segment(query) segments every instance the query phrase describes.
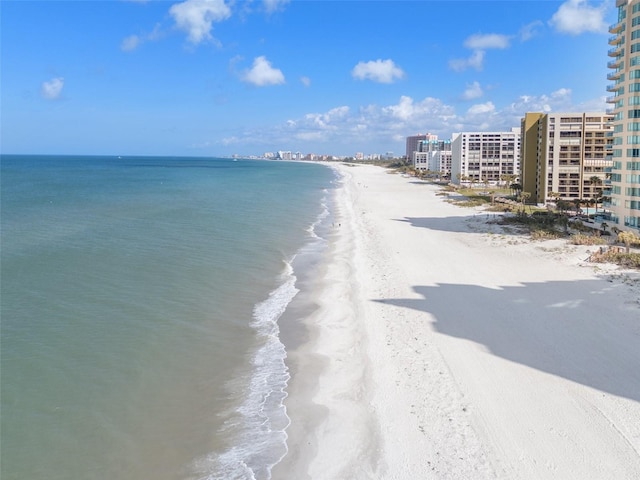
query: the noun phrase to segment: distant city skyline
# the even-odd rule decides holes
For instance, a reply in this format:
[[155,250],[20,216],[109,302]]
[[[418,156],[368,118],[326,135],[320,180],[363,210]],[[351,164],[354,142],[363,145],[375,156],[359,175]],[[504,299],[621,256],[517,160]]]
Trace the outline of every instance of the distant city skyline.
[[85,2],[2,1],[1,152],[10,153],[219,156],[254,155],[285,150],[342,156],[394,153],[403,156],[406,136],[431,133],[444,140],[461,131],[503,131],[518,127],[525,112],[606,111],[608,25],[616,21],[615,1],[579,0],[555,1],[298,1],[278,0],[227,2],[221,0]]

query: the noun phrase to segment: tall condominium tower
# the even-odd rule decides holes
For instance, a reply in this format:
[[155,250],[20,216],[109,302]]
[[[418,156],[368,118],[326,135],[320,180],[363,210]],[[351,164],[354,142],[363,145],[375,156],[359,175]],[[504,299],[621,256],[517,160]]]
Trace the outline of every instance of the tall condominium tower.
[[610,177],[607,181],[608,190],[604,193],[610,197],[611,221],[623,228],[640,230],[640,0],[616,0],[617,14],[617,21],[608,28],[612,35],[609,39],[609,43],[612,47],[608,53],[611,60],[607,64],[611,70],[607,77],[612,83],[606,89],[614,95],[606,99],[613,106],[613,131],[612,164]]
[[523,191],[531,193],[531,201],[538,203],[546,203],[552,192],[564,200],[585,199],[593,199],[600,200],[606,181],[606,171],[613,162],[607,158],[612,140],[610,136],[612,116],[604,113],[535,113],[527,112],[521,122],[522,147],[521,152],[521,180]]
[[518,175],[519,171],[520,145],[520,129],[512,128],[510,132],[471,132],[453,133],[452,138],[451,182],[458,184],[465,179],[472,181],[485,182],[496,184],[502,181],[505,175]]

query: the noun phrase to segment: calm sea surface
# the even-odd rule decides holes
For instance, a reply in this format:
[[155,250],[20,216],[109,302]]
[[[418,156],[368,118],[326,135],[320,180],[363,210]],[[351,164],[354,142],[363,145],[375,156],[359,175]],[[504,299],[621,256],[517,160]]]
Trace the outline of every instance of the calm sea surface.
[[286,411],[282,405],[289,376],[277,321],[297,292],[296,272],[322,253],[332,219],[331,198],[336,179],[333,170],[321,165],[242,160],[157,157],[5,156],[1,158],[1,476],[2,480],[56,479],[269,479],[271,467],[286,453]]

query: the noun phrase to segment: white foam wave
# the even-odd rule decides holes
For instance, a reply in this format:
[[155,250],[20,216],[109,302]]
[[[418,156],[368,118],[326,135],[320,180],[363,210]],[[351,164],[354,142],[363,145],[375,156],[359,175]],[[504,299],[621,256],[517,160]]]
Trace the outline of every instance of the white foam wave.
[[255,306],[252,325],[256,329],[261,345],[253,356],[253,373],[249,383],[248,394],[243,404],[236,410],[239,417],[233,420],[233,425],[226,425],[229,429],[239,430],[238,440],[233,447],[223,453],[214,453],[196,463],[193,469],[197,472],[202,472],[196,478],[210,480],[267,480],[271,478],[271,470],[287,453],[287,435],[285,431],[290,422],[284,405],[287,384],[290,377],[285,361],[286,357],[286,350],[279,338],[278,320],[298,292],[295,286],[296,279],[291,264],[287,263],[282,284],[270,294],[268,298]]
[[327,202],[328,190],[324,188],[323,192],[325,196],[321,199],[321,205],[322,209],[315,221],[311,224],[307,230],[311,237],[315,239],[320,239],[321,237],[317,235],[316,230],[319,225],[329,216],[330,212],[329,207]]

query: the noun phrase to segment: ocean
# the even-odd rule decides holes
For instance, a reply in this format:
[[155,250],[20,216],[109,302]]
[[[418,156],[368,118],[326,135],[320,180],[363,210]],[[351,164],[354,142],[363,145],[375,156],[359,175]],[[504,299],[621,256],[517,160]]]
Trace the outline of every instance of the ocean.
[[[269,479],[272,466],[287,453],[286,430],[289,422],[283,402],[287,394],[288,372],[284,336],[303,339],[302,318],[287,321],[292,332],[281,332],[278,320],[305,284],[300,278],[311,278],[327,248],[333,222],[332,199],[338,180],[334,169],[311,163],[209,158],[3,155],[1,159],[1,431],[2,435],[0,477],[4,480],[44,479],[48,480]],[[295,312],[310,312],[313,305],[298,305]]]

